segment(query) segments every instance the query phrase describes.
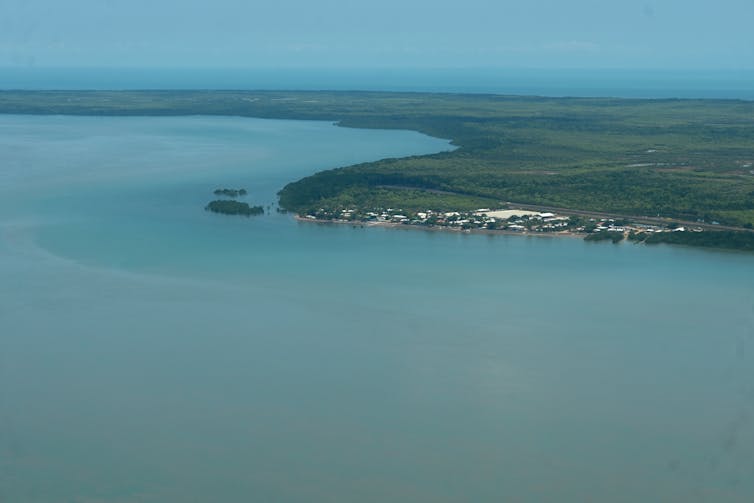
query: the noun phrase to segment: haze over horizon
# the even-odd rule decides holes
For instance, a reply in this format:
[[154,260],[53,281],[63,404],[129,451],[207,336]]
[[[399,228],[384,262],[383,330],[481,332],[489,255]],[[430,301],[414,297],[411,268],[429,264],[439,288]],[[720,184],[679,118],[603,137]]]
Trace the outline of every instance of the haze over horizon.
[[222,68],[449,68],[453,67],[605,69],[609,68],[754,70],[749,51],[754,44],[754,32],[749,25],[754,16],[754,3],[747,0],[721,0],[715,3],[666,0],[602,2],[595,0],[576,0],[566,3],[556,0],[511,1],[471,0],[461,4],[444,0],[432,3],[425,0],[366,2],[342,0],[324,0],[314,3],[301,0],[287,0],[261,5],[235,0],[161,2],[134,0],[127,2],[24,0],[1,0],[0,5],[0,67],[123,67]]

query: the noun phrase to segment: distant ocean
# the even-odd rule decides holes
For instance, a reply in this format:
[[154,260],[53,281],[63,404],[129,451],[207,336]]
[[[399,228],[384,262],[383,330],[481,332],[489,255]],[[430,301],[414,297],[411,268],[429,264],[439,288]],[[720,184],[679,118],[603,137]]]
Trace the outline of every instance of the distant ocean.
[[0,68],[0,89],[86,90],[183,89],[313,90],[342,90],[481,93],[552,96],[650,98],[710,98],[754,100],[754,70],[732,71],[585,70],[483,69],[331,69],[327,70],[305,69],[166,69],[20,68]]

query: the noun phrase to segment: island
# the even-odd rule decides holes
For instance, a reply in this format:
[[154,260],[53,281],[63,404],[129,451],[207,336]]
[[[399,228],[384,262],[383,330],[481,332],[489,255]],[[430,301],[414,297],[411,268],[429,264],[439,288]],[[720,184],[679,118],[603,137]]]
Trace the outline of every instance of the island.
[[240,215],[247,216],[260,215],[264,214],[264,208],[261,206],[250,206],[248,203],[231,200],[213,200],[205,208],[205,210],[215,213],[219,213],[229,215]]
[[216,196],[224,196],[232,198],[240,197],[244,197],[248,194],[247,190],[243,188],[239,189],[220,188],[213,191]]

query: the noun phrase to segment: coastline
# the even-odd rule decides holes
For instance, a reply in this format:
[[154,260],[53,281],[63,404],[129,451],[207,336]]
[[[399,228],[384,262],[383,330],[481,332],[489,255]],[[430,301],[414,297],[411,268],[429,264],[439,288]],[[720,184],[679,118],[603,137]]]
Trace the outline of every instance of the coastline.
[[[739,232],[754,224],[750,195],[754,186],[753,158],[740,152],[737,138],[754,139],[750,105],[724,100],[589,99],[437,93],[314,91],[183,91],[0,91],[0,111],[4,114],[122,116],[230,115],[248,117],[326,121],[345,128],[382,129],[403,129],[450,140],[455,149],[442,154],[392,158],[322,171],[290,183],[279,192],[281,205],[291,210],[309,208],[316,200],[329,199],[334,207],[341,206],[475,208],[501,201],[543,201],[555,206],[600,209],[598,213],[644,215],[643,220],[666,220],[697,227]],[[723,125],[731,121],[743,128],[731,137]],[[404,116],[406,107],[416,108],[417,115]],[[660,133],[674,127],[672,137],[664,138]],[[416,193],[401,194],[396,191],[409,188]],[[630,147],[619,139],[634,138]],[[543,114],[549,118],[544,123],[535,119]],[[508,127],[512,120],[518,124],[514,131]],[[432,173],[433,180],[423,179],[426,173]],[[572,212],[587,216],[591,211]],[[472,201],[477,196],[490,201]],[[590,128],[578,126],[586,120]],[[708,119],[698,121],[701,112]]]
[[[611,240],[613,244],[625,242],[655,246],[661,244],[684,247],[700,250],[707,250],[719,252],[751,254],[753,250],[750,240],[743,244],[734,242],[716,243],[695,243],[682,240],[666,239],[651,242],[647,239],[637,240],[632,239],[631,234],[624,231],[622,239],[615,240],[610,238],[592,240],[588,238],[596,234],[571,230],[544,232],[535,232],[528,230],[515,230],[477,228],[465,229],[457,227],[433,225],[421,225],[397,222],[370,221],[366,222],[337,219],[328,219],[305,217],[296,214],[292,218],[298,222],[321,225],[349,225],[353,228],[377,227],[408,231],[439,232],[461,234],[471,234],[493,236],[497,235],[506,236],[555,238],[575,238],[585,241],[593,241],[597,243]],[[674,236],[678,234],[702,235],[698,232],[684,232],[680,233],[668,232],[663,232],[658,235],[667,236]],[[728,231],[720,231],[719,234],[739,234]],[[709,231],[702,234],[718,234],[714,232]]]
[[340,220],[318,219],[309,218],[294,214],[293,219],[299,222],[303,222],[321,225],[349,225],[355,228],[362,228],[375,227],[388,228],[400,230],[410,230],[430,232],[439,232],[459,234],[496,235],[523,236],[532,237],[549,237],[554,238],[558,237],[575,238],[579,238],[583,239],[588,233],[568,231],[547,232],[513,231],[501,229],[463,229],[456,227],[433,225],[420,225],[392,222],[377,222],[373,221],[367,222]]
[[[278,193],[280,207],[299,212],[322,200],[325,207],[311,216],[325,223],[353,223],[360,216],[347,208],[456,208],[455,212],[416,222],[361,222],[355,224],[468,233],[582,237],[594,227],[612,234],[587,236],[587,240],[617,240],[639,236],[639,241],[734,249],[754,250],[754,210],[750,199],[754,185],[753,158],[739,156],[737,138],[754,138],[751,111],[740,103],[715,100],[614,100],[422,93],[275,91],[156,92],[152,91],[6,91],[0,92],[1,113],[109,116],[134,116],[232,115],[246,117],[327,121],[343,128],[402,129],[449,140],[456,149],[438,154],[391,158],[317,172],[284,186]],[[540,230],[521,220],[503,230],[486,228],[486,220],[478,221],[473,209],[504,204],[529,211],[566,214],[586,225],[564,229],[557,223]],[[545,113],[547,122],[523,121],[514,135],[508,122]],[[652,227],[668,230],[716,231],[702,234],[650,234]],[[647,125],[679,128],[671,138],[664,138]],[[722,127],[733,119],[744,128],[731,138]],[[642,142],[640,147],[629,147],[619,140],[623,134]],[[699,110],[723,122],[698,122]],[[429,226],[444,219],[467,227]],[[597,221],[638,223],[634,229]],[[406,107],[416,107],[417,117],[402,115]],[[548,206],[514,203],[509,201],[543,201]],[[540,129],[549,133],[547,142],[541,141]],[[484,113],[469,114],[483,104]],[[566,209],[598,207],[599,211]],[[591,127],[585,129],[578,125],[587,120]],[[697,150],[706,153],[697,159]],[[583,163],[583,170],[572,169]]]

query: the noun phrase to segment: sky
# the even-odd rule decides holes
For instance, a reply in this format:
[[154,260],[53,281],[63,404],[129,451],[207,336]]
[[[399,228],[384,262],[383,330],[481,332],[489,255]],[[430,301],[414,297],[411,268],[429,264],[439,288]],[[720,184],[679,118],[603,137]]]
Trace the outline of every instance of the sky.
[[754,69],[754,0],[376,0],[200,0],[0,0],[0,66],[13,67],[314,68],[460,68],[464,67],[531,68]]

